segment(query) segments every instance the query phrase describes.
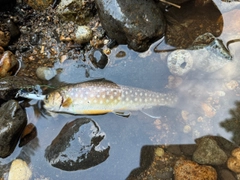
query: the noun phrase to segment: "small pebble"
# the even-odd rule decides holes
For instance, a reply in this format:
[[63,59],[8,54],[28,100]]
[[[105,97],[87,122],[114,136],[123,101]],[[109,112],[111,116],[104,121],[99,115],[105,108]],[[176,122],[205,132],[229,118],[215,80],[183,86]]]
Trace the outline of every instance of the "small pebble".
[[55,75],[56,77],[57,71],[55,69],[47,67],[38,67],[36,71],[36,74],[39,79],[44,80],[49,80],[53,78]]
[[26,162],[20,159],[16,159],[12,162],[9,173],[8,180],[29,180],[31,178],[32,174],[32,173]]
[[79,44],[87,43],[90,42],[91,38],[92,40],[92,30],[87,26],[78,26],[77,31],[76,29],[74,41]]

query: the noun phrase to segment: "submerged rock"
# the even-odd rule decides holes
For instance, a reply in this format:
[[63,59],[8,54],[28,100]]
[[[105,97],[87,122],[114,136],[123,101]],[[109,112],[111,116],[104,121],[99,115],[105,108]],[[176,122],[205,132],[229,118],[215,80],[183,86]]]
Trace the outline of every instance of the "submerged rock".
[[75,36],[74,41],[77,43],[81,44],[90,42],[90,41],[92,38],[92,30],[87,26],[78,26],[76,31],[75,32]]
[[15,148],[18,141],[27,123],[27,119],[25,111],[24,111],[18,103],[18,102],[14,100],[10,100],[2,105],[0,108],[0,115],[1,113],[0,120],[0,157],[3,158],[8,156],[12,153]]
[[58,135],[47,148],[45,151],[45,158],[49,161],[51,165],[57,168],[68,171],[72,171],[82,169],[87,169],[91,167],[95,166],[101,163],[107,159],[109,155],[109,150],[110,148],[107,144],[107,147],[103,144],[105,135],[94,121],[88,118],[79,118],[66,124],[62,129]]
[[154,1],[150,0],[149,1],[141,0],[134,0],[130,1],[126,0],[113,0],[109,1],[99,0],[95,0],[100,18],[101,22],[109,37],[116,40],[120,44],[128,44],[129,48],[130,48],[136,51],[143,51],[147,50],[149,46],[153,41],[158,39],[162,37],[165,30],[165,21],[161,10]]

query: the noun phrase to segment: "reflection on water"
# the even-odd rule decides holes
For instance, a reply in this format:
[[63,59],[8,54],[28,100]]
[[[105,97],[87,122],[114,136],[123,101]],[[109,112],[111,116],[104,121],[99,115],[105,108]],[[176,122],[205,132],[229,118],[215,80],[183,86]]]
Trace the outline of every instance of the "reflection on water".
[[[113,114],[109,114],[98,116],[89,116],[106,134],[105,138],[110,144],[109,156],[106,160],[96,166],[83,170],[68,172],[52,167],[44,157],[46,149],[57,136],[66,123],[85,116],[81,116],[65,115],[61,114],[50,116],[46,114],[43,116],[33,113],[37,111],[36,105],[32,105],[26,108],[29,121],[35,124],[38,132],[38,137],[33,140],[21,149],[17,148],[10,158],[15,157],[20,153],[19,157],[29,162],[33,172],[33,179],[67,179],[70,175],[72,179],[101,179],[134,179],[134,177],[140,177],[155,173],[161,169],[154,177],[165,178],[171,178],[172,176],[174,163],[183,156],[188,159],[192,159],[192,156],[200,142],[195,143],[195,139],[208,135],[212,135],[210,139],[203,142],[207,144],[217,144],[217,148],[221,148],[227,156],[230,156],[231,150],[239,145],[239,108],[240,104],[234,102],[239,100],[240,91],[239,80],[239,64],[240,52],[239,54],[240,43],[237,42],[230,45],[229,50],[232,56],[232,60],[222,64],[220,68],[217,68],[213,71],[207,71],[208,65],[198,64],[200,58],[209,52],[208,56],[213,57],[211,53],[203,48],[199,50],[185,50],[191,53],[191,57],[194,65],[189,71],[182,76],[174,74],[168,69],[167,61],[168,55],[172,52],[155,53],[153,50],[157,43],[151,46],[149,51],[142,53],[133,52],[123,45],[113,49],[109,57],[109,63],[105,69],[97,69],[93,67],[89,67],[87,63],[80,60],[67,60],[62,64],[56,63],[54,68],[63,70],[49,83],[53,85],[58,85],[62,82],[75,83],[95,78],[106,78],[116,83],[136,87],[147,89],[154,91],[174,91],[180,99],[176,107],[172,108],[164,107],[160,109],[160,118],[151,118],[140,112],[133,112],[129,118],[120,117]],[[228,12],[224,9],[225,5],[216,2],[220,10],[223,14],[223,22],[229,26],[221,28],[221,21],[217,26],[219,31],[214,35],[223,41],[225,45],[230,40],[240,38],[240,34],[232,28],[235,24],[225,23],[225,19],[229,18]],[[221,168],[216,167],[218,173],[222,179],[227,171],[226,162],[221,164]],[[178,67],[185,68],[187,62],[184,62]],[[178,38],[182,38],[185,42],[186,37],[178,34]],[[167,48],[169,46],[163,43],[160,48]],[[119,56],[119,52],[124,52],[126,56]],[[224,147],[223,144],[229,144],[230,148]],[[89,73],[90,78],[86,78],[86,73]],[[1,164],[8,164],[7,159]],[[235,21],[231,20],[234,23],[238,21],[237,16]],[[211,65],[216,68],[216,63]],[[164,162],[164,158],[169,160]],[[194,41],[195,37],[190,39]],[[240,12],[237,8],[235,11]],[[224,138],[216,137],[217,135]]]

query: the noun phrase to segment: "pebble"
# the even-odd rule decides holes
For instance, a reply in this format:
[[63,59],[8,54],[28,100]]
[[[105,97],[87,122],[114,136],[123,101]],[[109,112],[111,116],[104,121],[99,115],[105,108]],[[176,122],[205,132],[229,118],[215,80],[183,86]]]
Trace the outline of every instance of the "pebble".
[[228,168],[233,171],[237,173],[240,173],[240,148],[237,148],[232,151],[232,156],[228,158],[227,165]]
[[55,69],[47,67],[38,67],[36,71],[36,74],[39,79],[44,80],[49,80],[53,78],[55,75],[56,77],[57,71]]
[[192,68],[193,64],[193,60],[191,54],[186,50],[175,50],[168,56],[167,60],[167,64],[170,72],[174,75],[182,76],[188,73]]
[[0,56],[1,56],[0,63],[0,77],[4,77],[8,75],[10,70],[16,65],[18,64],[18,62],[15,57],[15,56],[12,52],[8,51],[6,51],[1,55]]
[[174,168],[174,174],[175,180],[182,180],[186,179],[191,180],[217,180],[217,173],[215,169],[213,167],[204,165],[200,165],[192,161],[188,160],[178,160],[175,165]]
[[5,47],[7,46],[10,40],[10,34],[9,33],[5,33],[1,31],[0,32],[0,46]]
[[227,160],[227,156],[225,152],[220,148],[215,140],[208,137],[203,137],[198,143],[197,141],[198,146],[196,150],[193,154],[193,160],[200,164],[221,165],[224,164]]
[[201,107],[204,112],[205,116],[209,117],[210,118],[215,116],[216,112],[216,110],[210,105],[206,103],[202,103],[201,106]]
[[20,159],[16,159],[12,162],[9,173],[8,180],[29,180],[31,178],[32,174],[32,173],[26,162]]
[[77,31],[76,29],[74,41],[77,43],[81,44],[90,42],[90,41],[92,38],[92,30],[87,26],[78,26]]

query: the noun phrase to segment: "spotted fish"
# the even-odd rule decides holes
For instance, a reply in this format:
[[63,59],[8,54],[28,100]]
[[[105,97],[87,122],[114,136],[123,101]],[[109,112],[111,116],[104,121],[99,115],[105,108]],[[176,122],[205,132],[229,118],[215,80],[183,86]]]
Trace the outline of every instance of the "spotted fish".
[[115,113],[119,115],[124,115],[124,112],[140,110],[144,109],[148,109],[154,106],[167,106],[171,107],[175,105],[177,101],[177,97],[175,95],[155,92],[138,88],[130,87],[119,85],[107,80],[95,80],[91,81],[87,81],[82,83],[64,86],[50,93],[45,97],[44,102],[44,107],[47,111],[54,112],[60,112],[74,114],[89,114],[87,115],[96,114],[103,114],[111,112]]

